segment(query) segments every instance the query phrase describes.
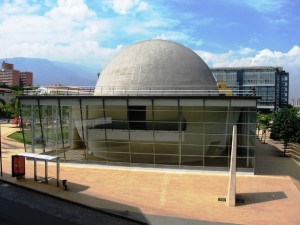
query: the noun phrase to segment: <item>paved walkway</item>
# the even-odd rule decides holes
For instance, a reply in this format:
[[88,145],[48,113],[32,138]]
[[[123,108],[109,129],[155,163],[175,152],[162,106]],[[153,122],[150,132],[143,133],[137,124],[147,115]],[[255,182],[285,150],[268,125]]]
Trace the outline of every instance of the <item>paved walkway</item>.
[[[240,204],[236,207],[227,207],[224,202],[218,202],[218,197],[227,197],[228,174],[215,174],[191,171],[141,169],[101,166],[66,164],[61,164],[61,179],[67,179],[69,191],[65,191],[61,188],[56,187],[54,164],[49,166],[49,176],[53,177],[48,184],[33,181],[33,161],[26,160],[26,179],[17,181],[11,177],[11,162],[10,155],[23,151],[23,145],[10,140],[4,136],[17,129],[5,124],[2,128],[2,140],[4,180],[44,192],[62,198],[81,203],[92,207],[114,212],[122,215],[141,220],[149,224],[165,224],[172,225],[183,224],[187,225],[204,224],[299,224],[300,218],[300,193],[298,189],[300,181],[300,167],[298,163],[289,157],[281,157],[280,144],[267,139],[267,144],[257,143],[256,171],[255,175],[237,175],[237,197],[245,200],[245,204]],[[44,169],[43,164],[38,164],[38,174],[43,176]]]

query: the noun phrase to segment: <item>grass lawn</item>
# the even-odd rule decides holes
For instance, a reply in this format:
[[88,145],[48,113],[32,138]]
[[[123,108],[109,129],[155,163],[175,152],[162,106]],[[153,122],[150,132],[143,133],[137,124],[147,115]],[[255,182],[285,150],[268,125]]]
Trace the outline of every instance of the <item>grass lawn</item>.
[[[9,138],[13,139],[22,143],[24,143],[23,136],[21,131],[17,131],[12,134],[8,136]],[[24,130],[25,142],[27,144],[32,145],[32,131],[30,130]],[[55,132],[57,133],[51,133],[50,137],[48,137],[52,140],[56,140],[56,139],[60,140],[61,136],[61,133]],[[69,136],[69,130],[66,128],[65,127],[63,131],[64,139],[67,139]]]
[[[7,137],[9,137],[9,138],[13,139],[22,143],[24,143],[23,135],[21,131],[17,131],[15,132]],[[32,144],[31,139],[31,131],[29,130],[25,130],[24,133],[25,139],[25,143],[30,145]]]

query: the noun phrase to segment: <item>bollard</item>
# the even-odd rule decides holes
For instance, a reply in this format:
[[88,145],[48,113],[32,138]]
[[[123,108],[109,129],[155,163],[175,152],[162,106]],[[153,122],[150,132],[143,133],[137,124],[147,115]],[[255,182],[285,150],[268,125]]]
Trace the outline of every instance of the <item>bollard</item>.
[[66,179],[62,181],[62,185],[64,188],[64,190],[68,190],[67,187],[67,180]]

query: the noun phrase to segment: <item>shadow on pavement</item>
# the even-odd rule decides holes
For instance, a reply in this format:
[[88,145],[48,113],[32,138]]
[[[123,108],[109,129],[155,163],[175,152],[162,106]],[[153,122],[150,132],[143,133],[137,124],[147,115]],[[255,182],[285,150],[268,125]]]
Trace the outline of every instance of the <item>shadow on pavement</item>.
[[243,199],[244,201],[244,203],[240,204],[238,204],[238,206],[242,206],[247,205],[259,203],[283,199],[287,198],[287,197],[284,192],[259,192],[257,193],[238,193],[236,197],[238,199]]
[[293,180],[299,191],[300,191],[300,168],[298,163],[290,157],[282,157],[283,155],[282,151],[275,145],[276,143],[272,140],[268,140],[269,144],[264,144],[257,140],[256,143],[256,148],[255,155],[256,153],[255,161],[256,159],[255,166],[255,175],[261,175],[284,176],[290,176]]
[[70,182],[68,185],[69,191],[64,190],[60,183],[60,187],[56,187],[56,179],[49,178],[48,185],[41,181],[36,181],[32,178],[27,178],[19,180],[14,183],[15,179],[11,177],[11,175],[3,172],[3,177],[0,177],[0,181],[4,181],[16,186],[45,195],[78,205],[88,208],[92,210],[97,210],[101,212],[101,213],[105,213],[122,218],[126,218],[137,222],[140,224],[150,224],[145,217],[141,211],[136,207],[104,199],[99,198],[89,195],[81,193],[79,192],[89,189],[89,186],[79,184]]
[[298,164],[291,158],[289,157],[282,157],[283,154],[281,150],[277,147],[271,144],[263,144],[257,140],[256,145],[256,153],[255,174],[258,175],[290,176],[300,181],[300,173]]
[[[32,224],[43,224],[46,222],[35,217],[32,215],[30,211],[38,210],[45,213],[74,222],[74,223],[65,223],[67,224],[89,224],[99,224],[116,225],[116,224],[137,225],[139,224],[144,225],[149,224],[144,222],[134,220],[130,218],[109,212],[89,207],[85,205],[76,203],[76,202],[61,198],[55,195],[39,191],[35,189],[25,187],[21,185],[17,185],[0,179],[0,199],[3,204],[3,200],[17,203],[30,208],[26,214],[28,217],[29,213],[33,218]],[[10,223],[15,221],[10,218],[11,222],[6,224],[30,224],[32,223],[27,223],[18,221],[18,223]],[[14,207],[12,206],[9,213],[12,214],[16,214],[16,211],[14,211]],[[55,222],[51,224],[66,224],[61,222]],[[21,212],[17,212],[19,216]],[[0,223],[4,225],[2,222],[0,219]],[[0,211],[0,218],[1,220],[1,213]],[[52,223],[45,223],[50,224]]]
[[[157,215],[151,215],[145,214],[137,207],[96,197],[82,193],[79,193],[90,188],[87,186],[71,182],[68,185],[69,191],[63,190],[63,187],[56,187],[56,179],[50,179],[48,185],[43,182],[36,182],[31,178],[27,178],[14,183],[12,178],[10,182],[23,188],[31,190],[59,199],[86,207],[92,210],[96,210],[123,218],[127,218],[136,221],[140,221],[140,224],[159,225],[207,225],[211,225],[213,224],[218,225],[222,225],[233,224],[231,223],[226,223],[210,221],[200,220],[167,216]],[[7,180],[10,175],[5,173],[3,181]]]

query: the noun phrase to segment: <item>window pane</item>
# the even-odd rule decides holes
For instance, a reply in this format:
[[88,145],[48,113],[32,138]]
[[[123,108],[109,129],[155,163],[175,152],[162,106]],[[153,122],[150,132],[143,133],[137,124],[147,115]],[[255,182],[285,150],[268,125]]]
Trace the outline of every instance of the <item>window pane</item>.
[[153,144],[151,143],[143,143],[134,142],[130,143],[130,149],[132,153],[152,153],[154,152],[153,148]]
[[227,157],[205,157],[204,160],[204,166],[211,167],[229,167],[229,158]]
[[184,155],[203,155],[203,146],[197,145],[182,145],[181,150],[181,154]]
[[152,164],[154,164],[154,155],[152,154],[132,154],[131,157],[131,162],[134,163]]
[[182,156],[181,159],[181,165],[186,166],[203,166],[203,157],[195,156]]
[[155,147],[155,154],[176,154],[180,153],[178,151],[178,145],[172,144],[173,145],[165,144],[157,144],[156,142]]
[[179,165],[179,157],[177,154],[176,156],[172,155],[155,155],[155,160],[156,164],[174,165]]
[[130,160],[130,157],[128,153],[114,153],[108,152],[108,161],[111,162],[128,162],[129,164]]

